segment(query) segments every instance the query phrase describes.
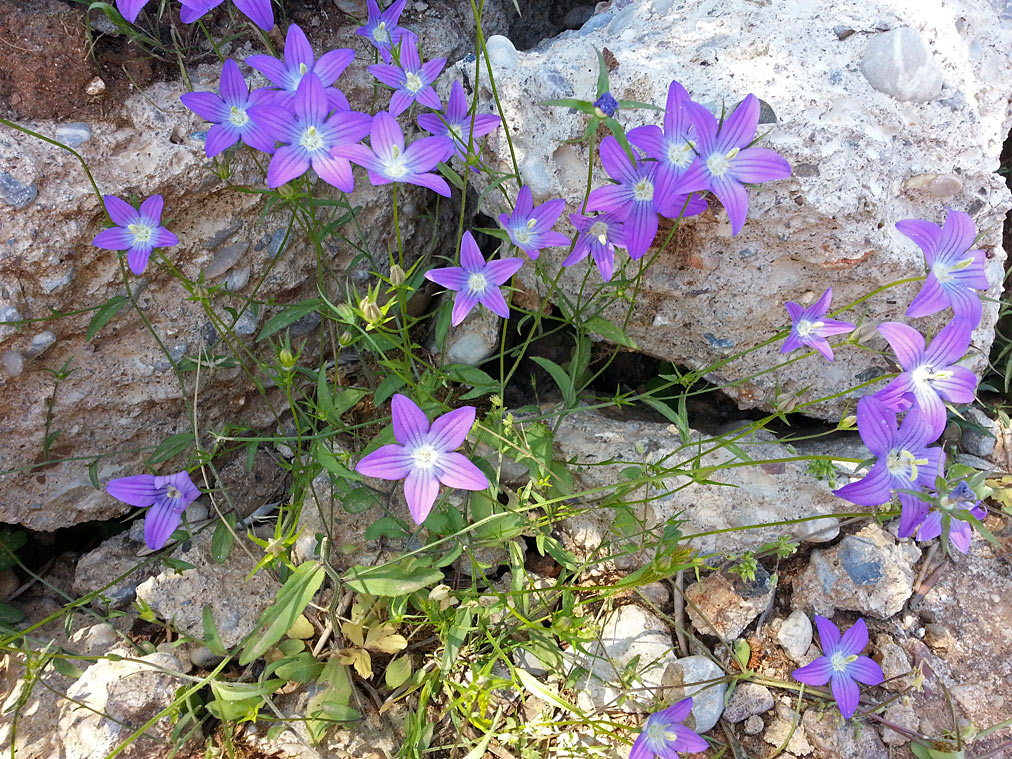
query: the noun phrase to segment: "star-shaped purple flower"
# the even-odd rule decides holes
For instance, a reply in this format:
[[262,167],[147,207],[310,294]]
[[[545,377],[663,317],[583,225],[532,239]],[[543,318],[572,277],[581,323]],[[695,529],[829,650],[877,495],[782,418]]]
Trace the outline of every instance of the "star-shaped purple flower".
[[563,262],[564,267],[571,266],[586,258],[589,253],[592,257],[603,280],[607,283],[612,278],[615,268],[615,247],[625,247],[623,225],[614,214],[602,214],[591,216],[575,213],[569,213],[570,221],[579,233],[572,252]]
[[116,6],[121,15],[130,23],[135,23],[136,19],[140,12],[149,0],[116,0]]
[[430,424],[424,412],[410,398],[396,393],[391,402],[393,431],[397,444],[384,445],[366,456],[358,462],[355,470],[361,474],[387,480],[404,479],[404,491],[410,514],[417,525],[423,524],[437,497],[440,483],[452,488],[476,491],[488,488],[490,483],[484,473],[462,454],[456,451],[464,442],[475,420],[476,412],[474,407],[464,406],[441,416]]
[[154,550],[161,549],[179,524],[183,513],[190,503],[201,494],[191,481],[186,470],[166,476],[144,474],[110,480],[106,485],[107,492],[113,497],[133,506],[143,508],[150,507],[145,517],[144,533],[146,546]]
[[139,210],[117,196],[104,194],[103,199],[107,214],[117,226],[104,229],[94,238],[93,243],[96,247],[112,250],[126,250],[129,268],[136,275],[143,273],[154,248],[178,245],[180,240],[174,234],[161,225],[161,218],[163,207],[163,199],[161,195],[154,195],[142,202]]
[[803,683],[815,686],[821,686],[829,682],[842,716],[848,720],[856,711],[860,698],[860,690],[857,683],[876,685],[884,681],[884,676],[880,666],[870,658],[859,654],[868,646],[868,633],[866,624],[861,617],[841,636],[839,628],[828,619],[815,614],[823,655],[809,664],[794,671],[793,677]]
[[501,118],[491,114],[476,114],[472,119],[468,112],[468,106],[461,83],[456,79],[452,85],[445,112],[441,114],[424,113],[418,116],[417,121],[420,127],[434,135],[447,137],[453,139],[458,156],[466,161],[469,144],[473,144],[478,138],[488,134],[500,126]]
[[633,743],[630,753],[630,759],[678,759],[678,753],[698,753],[707,749],[710,745],[694,731],[682,724],[691,712],[693,700],[688,697],[665,709],[649,715],[640,734]]
[[418,51],[416,40],[413,35],[403,37],[400,55],[400,66],[389,64],[376,64],[369,66],[369,71],[377,79],[395,90],[391,97],[389,111],[395,117],[404,111],[414,102],[435,110],[441,109],[442,104],[432,85],[444,67],[446,62],[443,58],[433,59],[422,64]]
[[391,63],[391,47],[401,41],[402,36],[413,34],[407,30],[397,26],[399,18],[405,7],[406,0],[397,0],[381,13],[376,0],[367,0],[368,12],[368,17],[365,25],[356,30],[357,34],[365,37],[378,51],[385,63]]
[[[232,0],[235,7],[261,29],[268,32],[274,25],[274,18],[270,0]],[[208,12],[222,4],[223,0],[181,0],[180,18],[182,22],[188,24],[198,20]]]
[[219,87],[220,95],[206,91],[186,93],[179,98],[188,109],[214,124],[208,131],[205,147],[206,157],[214,157],[240,140],[255,149],[268,153],[274,153],[274,139],[269,130],[256,122],[247,112],[250,106],[268,106],[272,99],[269,92],[262,87],[251,94],[235,60],[227,59],[223,64]]
[[[940,536],[947,522],[948,535],[951,545],[963,554],[968,552],[972,539],[972,523],[955,517],[954,512],[966,511],[979,521],[983,520],[987,514],[986,508],[965,481],[961,482],[945,495],[938,495],[937,500],[920,524],[910,530],[910,534],[916,533],[916,539],[920,541],[930,541]],[[898,537],[910,537],[901,533]]]
[[[897,429],[897,415],[875,396],[871,395],[859,399],[856,413],[859,434],[866,447],[876,458],[875,463],[861,480],[850,483],[834,491],[835,495],[859,505],[874,506],[887,503],[895,491],[910,490],[918,491],[934,485],[935,478],[943,473],[944,454],[939,447],[927,447],[939,437],[920,414],[907,414]],[[906,533],[922,520],[927,508],[925,503],[910,493],[897,492],[901,505],[900,534]]]
[[528,186],[524,185],[519,190],[512,214],[500,214],[499,221],[515,246],[534,259],[538,257],[542,248],[554,246],[567,246],[570,240],[560,233],[551,229],[565,208],[564,199],[552,199],[535,208],[532,193]]
[[902,411],[909,407],[911,395],[914,399],[912,412],[924,416],[935,437],[941,435],[946,423],[945,401],[957,404],[969,403],[974,400],[977,378],[970,370],[953,364],[965,356],[971,342],[972,326],[964,319],[956,317],[938,333],[926,349],[924,336],[913,328],[899,322],[885,322],[877,328],[894,350],[903,372],[875,395],[893,410]]
[[403,132],[394,118],[388,112],[379,112],[373,117],[370,135],[370,148],[360,145],[348,145],[337,148],[334,154],[342,156],[366,168],[373,186],[394,182],[415,184],[432,190],[445,197],[450,197],[451,193],[449,186],[443,178],[431,172],[440,162],[448,159],[454,153],[454,145],[448,137],[422,137],[406,147]]
[[755,137],[760,113],[759,100],[750,93],[722,124],[706,109],[690,109],[688,113],[696,129],[696,150],[703,163],[711,190],[722,203],[731,222],[733,236],[740,231],[746,219],[748,210],[748,195],[743,183],[756,183],[785,178],[791,176],[791,168],[788,162],[774,151],[764,148],[747,147]]
[[931,315],[951,306],[956,316],[967,320],[974,329],[982,318],[981,297],[973,290],[987,290],[989,286],[986,270],[986,255],[983,250],[970,250],[976,235],[975,226],[970,216],[963,212],[950,210],[942,227],[927,221],[910,219],[898,222],[895,227],[918,245],[924,253],[929,271],[923,286],[908,308],[906,315],[912,317]]
[[856,328],[853,324],[826,317],[832,298],[832,289],[828,287],[821,297],[813,304],[806,308],[793,301],[786,302],[785,306],[792,320],[791,332],[782,345],[780,353],[787,353],[804,346],[818,350],[828,361],[833,361],[834,357],[833,351],[825,337],[850,332]]
[[276,87],[277,104],[291,108],[301,80],[308,73],[313,73],[318,77],[326,92],[330,109],[346,111],[351,109],[342,91],[331,87],[355,57],[355,51],[348,49],[338,49],[327,52],[317,60],[307,36],[295,23],[289,27],[286,37],[283,61],[268,55],[253,55],[246,58],[246,63],[266,76]]
[[503,318],[509,318],[509,308],[499,288],[511,279],[524,263],[522,258],[511,258],[485,261],[470,231],[465,231],[462,236],[460,248],[460,267],[435,268],[425,273],[426,278],[456,292],[450,323],[456,327],[478,303]]
[[268,168],[268,187],[275,188],[302,176],[311,166],[322,180],[349,194],[354,188],[354,179],[351,167],[347,159],[338,155],[338,149],[357,143],[368,133],[372,119],[368,114],[351,111],[332,112],[323,84],[315,73],[309,72],[301,79],[293,104],[294,112],[272,107],[253,107],[249,109],[251,117],[264,124],[283,145],[277,149]]
[[659,224],[658,213],[667,217],[690,216],[703,211],[707,205],[699,198],[686,199],[689,193],[705,189],[708,183],[698,162],[666,187],[659,185],[657,176],[658,164],[653,162],[632,161],[614,137],[608,136],[602,140],[599,151],[602,164],[616,184],[602,186],[590,191],[586,209],[611,213],[623,223],[626,247],[631,258],[638,259],[646,253],[656,236]]

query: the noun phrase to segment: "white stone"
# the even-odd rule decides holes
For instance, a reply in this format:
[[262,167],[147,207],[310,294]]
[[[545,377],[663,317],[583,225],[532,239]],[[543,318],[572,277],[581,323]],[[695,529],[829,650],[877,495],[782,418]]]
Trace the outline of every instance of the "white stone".
[[789,615],[781,625],[778,635],[778,641],[792,659],[797,662],[805,656],[813,640],[813,625],[807,614],[797,609]]
[[867,46],[860,69],[872,87],[901,101],[927,102],[939,96],[943,85],[943,73],[933,58],[931,50],[924,38],[918,31],[909,27],[900,27],[872,37]]

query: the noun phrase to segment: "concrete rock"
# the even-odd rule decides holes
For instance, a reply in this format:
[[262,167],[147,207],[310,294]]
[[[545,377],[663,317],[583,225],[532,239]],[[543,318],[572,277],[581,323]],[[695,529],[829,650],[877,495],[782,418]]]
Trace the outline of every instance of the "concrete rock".
[[[139,556],[144,547],[143,539],[136,540],[130,532],[124,532],[106,540],[96,548],[81,557],[76,566],[73,584],[74,593],[81,596],[100,591],[96,601],[100,606],[106,603],[115,608],[127,607],[135,599],[137,585],[155,574],[160,568],[156,562]],[[112,582],[122,576],[121,581]]]
[[722,677],[724,673],[718,665],[705,656],[693,655],[670,663],[664,670],[662,683],[666,688],[666,699],[673,703],[692,695],[693,700],[692,711],[685,724],[699,733],[707,732],[716,724],[724,710],[724,694],[726,690],[726,682],[708,682]]
[[911,662],[906,652],[887,635],[879,635],[875,642],[879,655],[877,659],[882,669],[885,680],[883,687],[891,691],[897,692],[905,690],[910,686],[913,678],[908,675],[911,671]]
[[997,429],[996,422],[975,406],[966,410],[965,415],[968,421],[982,428],[981,430],[968,426],[963,428],[959,443],[962,450],[968,454],[985,458],[990,457],[994,451],[996,443]]
[[716,572],[687,587],[685,591],[688,615],[699,635],[711,635],[715,632],[722,640],[730,641],[740,636],[742,632],[771,602],[773,591],[769,573],[759,564],[754,580],[747,582],[738,576],[723,572]]
[[[522,181],[531,187],[537,202],[560,196],[576,211],[583,196],[588,157],[585,145],[561,145],[582,135],[588,118],[575,110],[541,104],[547,98],[594,98],[597,71],[595,50],[607,47],[614,60],[609,81],[615,97],[663,104],[671,79],[678,79],[698,102],[731,106],[751,92],[769,102],[778,117],[761,143],[781,153],[796,169],[794,178],[749,188],[750,219],[741,233],[732,238],[725,213],[712,198],[708,213],[681,223],[668,248],[645,270],[627,330],[643,351],[680,365],[701,369],[732,352],[761,343],[788,324],[783,301],[813,302],[829,284],[841,306],[889,282],[923,274],[923,254],[894,228],[895,221],[910,218],[942,220],[946,206],[971,212],[989,255],[990,298],[997,297],[1003,274],[999,231],[1011,200],[1003,178],[992,173],[1011,124],[1005,95],[1012,72],[1012,31],[989,0],[970,0],[925,15],[916,5],[899,6],[886,0],[842,4],[828,0],[729,1],[716,14],[711,0],[672,2],[635,3],[614,15],[606,26],[594,26],[604,14],[496,68],[496,91],[505,115]],[[789,393],[811,386],[819,396],[842,391],[889,369],[883,356],[868,351],[840,350],[834,363],[810,359],[746,380],[778,362],[778,342],[720,368],[710,377],[717,385],[740,380],[728,390],[742,406],[771,406],[776,386]],[[865,40],[884,18],[894,31],[872,37],[875,46],[898,40],[902,57],[891,70],[877,62],[883,86],[913,72],[919,77],[913,96],[928,94],[940,69],[953,94],[928,103],[905,102],[873,89],[859,67]],[[874,297],[860,307],[864,322],[900,319],[920,284],[912,283]],[[903,191],[912,174],[958,175],[961,187],[942,204],[934,194]],[[992,338],[998,304],[985,301],[984,318],[966,364],[980,375]],[[510,151],[502,131],[489,136],[488,148],[500,168],[513,170]],[[564,271],[559,287],[573,302],[586,272],[580,264]],[[622,110],[617,117],[626,128],[661,121],[657,113]],[[852,400],[843,397],[805,410],[834,420]],[[551,278],[567,251],[547,248],[540,257]],[[490,192],[483,212],[493,217],[507,209],[510,201]],[[934,66],[918,66],[917,36],[928,38]],[[525,289],[546,293],[527,267],[518,274]],[[603,314],[624,324],[625,302]],[[492,108],[491,90],[479,87],[480,108]],[[840,26],[860,32],[841,40],[832,30]],[[604,171],[595,170],[595,186],[607,182]]]
[[924,37],[915,28],[901,27],[874,36],[869,42],[861,63],[861,71],[873,88],[902,101],[928,102],[938,97],[942,91],[943,75]]
[[800,661],[806,654],[813,641],[813,623],[807,614],[800,610],[795,610],[784,620],[777,635],[780,644],[795,662]]
[[494,353],[499,348],[499,337],[502,319],[484,307],[479,305],[456,327],[451,326],[447,334],[443,357],[445,363],[477,366]]
[[735,724],[744,721],[750,717],[762,714],[774,708],[774,701],[772,693],[767,687],[754,683],[745,682],[736,686],[726,707],[723,716],[728,722]]
[[[913,708],[902,703],[893,703],[886,708],[883,716],[889,721],[916,733],[920,726],[920,720]],[[880,731],[883,742],[888,746],[895,747],[901,746],[911,741],[909,736],[882,725]]]
[[907,556],[891,535],[872,522],[854,535],[847,536],[837,545],[829,549],[813,551],[808,565],[795,582],[792,604],[796,609],[810,609],[830,618],[837,609],[853,610],[880,619],[886,619],[899,611],[911,594],[914,573]]
[[845,721],[839,720],[839,714],[831,710],[819,713],[814,709],[807,709],[802,719],[802,725],[809,740],[816,748],[830,756],[840,759],[889,759],[889,751],[882,742],[877,731],[862,725],[854,720]]

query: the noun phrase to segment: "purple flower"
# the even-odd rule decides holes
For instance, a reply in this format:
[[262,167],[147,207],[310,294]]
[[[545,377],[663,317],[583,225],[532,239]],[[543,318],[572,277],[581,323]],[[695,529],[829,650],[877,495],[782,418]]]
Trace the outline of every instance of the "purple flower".
[[969,403],[974,400],[977,378],[970,370],[953,364],[965,356],[971,341],[972,326],[964,319],[956,317],[938,333],[926,350],[924,337],[916,330],[902,323],[886,322],[880,325],[878,330],[894,350],[903,372],[875,395],[888,406],[897,411],[907,410],[912,395],[914,401],[914,412],[924,416],[935,437],[941,435],[946,423],[946,410],[943,400],[953,403]]
[[790,334],[785,340],[780,352],[787,353],[804,346],[818,350],[828,361],[833,361],[834,357],[833,351],[825,337],[845,333],[855,330],[854,324],[825,317],[832,299],[832,289],[828,287],[821,297],[813,304],[806,309],[796,302],[789,301],[785,304],[793,322]]
[[754,138],[758,124],[760,108],[758,99],[750,93],[720,126],[715,117],[705,109],[689,109],[689,116],[697,130],[696,151],[703,161],[705,172],[709,179],[710,189],[723,205],[731,222],[733,236],[740,231],[747,217],[748,195],[743,183],[756,183],[785,178],[791,175],[790,163],[770,149],[747,147]]
[[445,197],[450,197],[450,187],[443,178],[431,172],[441,161],[445,161],[453,154],[454,146],[450,139],[442,137],[427,137],[418,139],[406,148],[402,129],[388,112],[379,112],[373,117],[370,135],[370,148],[360,145],[348,145],[337,148],[335,154],[340,155],[366,168],[373,186],[394,182],[415,184],[432,190]]
[[699,198],[690,198],[686,207],[687,193],[706,189],[706,180],[700,165],[696,164],[668,186],[660,187],[657,177],[658,164],[653,162],[632,161],[613,136],[602,139],[600,147],[600,157],[605,169],[618,184],[606,185],[592,190],[588,198],[586,209],[613,213],[618,221],[624,222],[625,243],[631,258],[638,259],[648,250],[656,235],[659,223],[658,213],[667,217],[690,216],[703,211],[707,206]]
[[472,119],[468,112],[467,103],[461,83],[455,80],[452,86],[444,114],[433,114],[427,113],[419,115],[417,120],[420,127],[433,134],[450,138],[454,141],[457,155],[466,161],[469,144],[499,127],[501,120],[498,116],[487,114],[476,114]]
[[294,100],[294,112],[272,107],[250,107],[250,116],[267,126],[282,145],[275,153],[268,168],[268,187],[275,188],[302,176],[311,166],[321,179],[344,192],[351,192],[355,186],[351,167],[347,159],[338,155],[337,150],[359,141],[368,133],[372,119],[368,114],[351,111],[332,112],[322,82],[315,73],[307,73],[300,82]]
[[616,113],[619,108],[619,104],[609,91],[602,94],[598,99],[594,101],[593,105],[596,110],[597,115],[602,118],[607,117],[611,117]]
[[606,283],[612,278],[615,267],[615,246],[624,247],[624,225],[617,221],[615,214],[604,214],[589,216],[577,213],[569,213],[570,221],[579,233],[572,252],[561,264],[566,267],[574,265],[591,254],[602,278]]
[[499,287],[509,281],[522,266],[523,258],[500,259],[486,262],[470,231],[464,231],[460,247],[460,267],[435,268],[425,273],[426,278],[449,289],[457,292],[452,312],[451,324],[456,327],[478,303],[503,318],[509,318],[509,309]]
[[[927,541],[941,536],[947,522],[948,537],[951,545],[964,554],[968,552],[972,538],[972,528],[970,523],[955,516],[953,512],[962,511],[969,512],[978,522],[985,518],[987,510],[965,481],[962,481],[948,493],[938,495],[936,503],[926,515],[916,531],[916,540]],[[911,529],[910,535],[916,530]]]
[[[274,27],[274,18],[270,0],[232,0],[235,7],[264,31],[268,31]],[[181,0],[180,18],[183,23],[189,24],[199,19],[212,9],[220,5],[225,0]]]
[[267,153],[274,153],[274,139],[269,131],[248,115],[247,110],[250,106],[265,106],[273,100],[267,90],[261,88],[251,94],[236,62],[229,58],[223,65],[219,87],[220,96],[212,92],[193,92],[184,94],[179,98],[188,109],[214,124],[208,132],[205,149],[206,155],[211,158],[240,140],[251,147]]
[[[631,143],[659,163],[657,174],[658,192],[662,197],[670,193],[670,188],[676,185],[679,179],[690,171],[702,171],[702,163],[694,151],[695,131],[690,113],[696,109],[709,115],[704,107],[692,101],[684,87],[676,81],[672,81],[669,87],[664,117],[664,130],[655,125],[637,127],[629,131],[628,138]],[[708,184],[700,189],[710,189]]]
[[988,290],[989,284],[986,273],[986,256],[983,250],[970,250],[976,235],[975,226],[970,216],[963,212],[950,210],[942,228],[930,222],[921,220],[904,220],[895,224],[898,230],[917,244],[924,253],[929,272],[922,288],[908,308],[906,315],[912,317],[928,316],[951,306],[956,316],[967,320],[974,329],[982,318],[981,298],[973,290]]
[[136,507],[150,507],[145,517],[144,533],[146,546],[154,550],[160,549],[165,543],[179,524],[184,510],[202,493],[194,486],[185,470],[168,476],[138,475],[110,480],[106,486],[107,492],[116,499]]
[[112,250],[126,250],[129,268],[136,275],[143,273],[154,248],[178,245],[179,241],[176,236],[160,224],[164,200],[161,195],[154,195],[142,202],[139,211],[125,201],[114,195],[103,195],[103,201],[108,215],[117,226],[102,230],[93,240],[93,245],[100,248]]
[[393,431],[398,444],[384,445],[366,456],[357,464],[356,471],[364,475],[389,480],[404,479],[404,492],[410,513],[416,524],[423,524],[437,497],[440,483],[452,488],[468,490],[482,490],[490,486],[486,476],[462,454],[455,452],[464,442],[475,420],[476,411],[474,407],[464,406],[439,417],[430,425],[425,413],[405,395],[395,394],[391,402]]
[[376,0],[368,0],[368,18],[365,25],[356,30],[357,34],[365,37],[376,47],[385,63],[389,63],[391,59],[391,45],[398,43],[404,35],[412,35],[409,31],[397,26],[399,18],[406,4],[406,0],[397,0],[381,13],[377,4]]
[[369,66],[369,71],[377,79],[395,90],[391,98],[389,110],[393,116],[397,116],[415,102],[435,110],[441,109],[442,104],[432,85],[444,67],[446,62],[444,58],[434,59],[422,64],[417,48],[417,43],[413,35],[404,37],[401,45],[400,66],[384,63]]
[[116,6],[121,15],[130,23],[135,23],[136,19],[140,12],[149,0],[116,0]]
[[823,616],[815,615],[823,655],[809,664],[794,671],[793,677],[803,683],[819,687],[831,681],[831,689],[843,717],[848,720],[856,711],[860,698],[860,690],[857,684],[876,685],[884,681],[884,676],[880,666],[869,657],[858,655],[868,646],[868,633],[865,621],[861,617],[842,636],[836,625]]
[[246,63],[266,76],[277,88],[278,105],[292,106],[302,78],[309,72],[316,74],[326,91],[330,110],[350,111],[347,99],[341,91],[331,87],[355,57],[355,51],[348,49],[338,49],[327,52],[317,60],[307,37],[298,25],[292,24],[289,28],[286,36],[283,61],[268,55],[253,55],[246,58]]
[[[897,415],[875,396],[871,395],[860,398],[856,413],[859,433],[863,442],[877,460],[861,480],[850,483],[834,491],[835,495],[859,505],[872,506],[888,503],[894,490],[920,490],[926,486],[934,486],[935,478],[942,473],[944,455],[940,448],[927,446],[939,437],[932,431],[923,416],[916,414],[907,414],[897,429]],[[926,505],[911,493],[897,492],[902,508],[900,527],[901,534],[922,520]]]
[[640,734],[633,743],[630,753],[630,759],[677,759],[679,753],[698,753],[707,749],[710,745],[695,732],[682,724],[691,712],[693,700],[688,697],[665,709],[649,715]]
[[565,203],[563,199],[550,200],[534,209],[531,189],[525,184],[519,190],[512,214],[500,214],[499,221],[515,246],[524,252],[532,259],[537,259],[542,248],[553,246],[566,246],[570,242],[567,237],[551,229],[564,209]]

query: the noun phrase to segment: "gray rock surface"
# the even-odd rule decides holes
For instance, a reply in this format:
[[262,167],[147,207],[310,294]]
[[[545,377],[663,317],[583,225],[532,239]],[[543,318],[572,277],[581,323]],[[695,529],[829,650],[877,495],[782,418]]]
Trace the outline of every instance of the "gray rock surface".
[[686,606],[689,617],[698,635],[718,635],[723,641],[731,641],[740,636],[743,631],[771,602],[773,591],[769,574],[760,564],[757,568],[755,579],[747,582],[738,576],[723,572],[716,572],[706,576],[698,583],[694,583],[685,589]]
[[[457,327],[451,326],[447,334],[443,358],[445,363],[475,366],[481,363],[499,349],[500,328],[502,319],[479,304]],[[446,293],[443,298],[453,298],[453,293]]]
[[872,37],[868,44],[861,62],[861,71],[873,88],[900,101],[928,102],[938,97],[942,91],[943,75],[924,36],[918,30],[908,27],[899,27]]
[[777,634],[778,641],[792,659],[797,662],[805,656],[813,640],[813,623],[807,614],[800,610],[795,610],[783,621]]
[[[834,306],[845,305],[886,283],[923,273],[923,255],[893,227],[907,217],[942,221],[947,206],[967,211],[974,217],[989,256],[990,297],[996,297],[1003,274],[999,229],[1011,200],[1003,179],[993,173],[1010,126],[1006,84],[1012,76],[1012,31],[989,0],[969,0],[931,14],[884,0],[857,3],[811,0],[765,2],[694,0],[676,2],[639,2],[617,12],[605,26],[597,15],[579,32],[570,32],[494,65],[498,98],[505,112],[522,181],[531,187],[536,202],[563,196],[572,211],[582,202],[588,157],[585,145],[559,145],[582,134],[587,117],[573,110],[541,104],[547,98],[593,98],[597,73],[595,48],[607,47],[614,59],[609,84],[617,97],[663,104],[670,80],[678,79],[696,99],[719,109],[754,93],[769,104],[777,116],[761,143],[783,154],[795,169],[794,178],[749,188],[750,218],[740,235],[732,238],[725,212],[711,199],[711,211],[682,224],[669,245],[645,271],[627,330],[642,350],[681,365],[704,367],[736,351],[758,345],[789,324],[783,301],[813,302],[829,284],[834,287]],[[771,344],[713,372],[714,383],[741,381],[729,390],[741,405],[770,407],[776,386],[789,393],[813,386],[810,397],[844,390],[888,368],[883,355],[852,349],[838,350],[835,363],[811,358],[754,378],[778,361],[779,344]],[[872,88],[859,66],[869,40],[889,38],[877,32],[883,22],[888,30],[906,26],[930,42],[930,54],[950,89],[930,103],[904,102]],[[901,317],[920,285],[913,283],[879,294],[848,315],[872,323]],[[984,320],[973,341],[983,352],[968,359],[968,365],[981,374],[997,312],[995,302],[984,302]],[[959,176],[959,189],[948,181],[944,203],[928,186],[906,188],[907,179],[924,174]],[[499,169],[512,170],[511,155],[502,132],[487,143]],[[580,264],[565,271],[559,287],[574,301],[586,271]],[[661,118],[645,110],[621,110],[617,117],[626,129]],[[841,399],[806,409],[826,418],[838,418],[846,401]],[[540,257],[552,275],[566,251],[548,248]],[[507,208],[498,193],[487,195],[485,213],[494,216]],[[538,291],[531,268],[519,272],[525,288]],[[606,313],[614,322],[623,323],[625,303]],[[903,65],[913,64],[915,52],[903,44]],[[491,106],[491,91],[478,88],[483,107]],[[842,38],[833,32],[837,26],[857,32]],[[596,170],[594,185],[607,181],[603,171]],[[872,348],[885,347],[876,336]]]
[[735,724],[744,721],[753,716],[762,714],[774,708],[774,700],[771,692],[766,686],[746,682],[736,686],[724,711],[723,716],[728,722]]
[[709,730],[716,724],[724,710],[724,694],[726,690],[726,682],[708,682],[722,677],[724,673],[718,665],[705,656],[693,655],[668,664],[663,674],[662,683],[666,689],[666,699],[673,703],[689,696],[693,698],[692,711],[685,724],[700,734]]
[[968,426],[963,428],[959,443],[962,450],[971,455],[986,458],[992,455],[995,449],[997,432],[998,427],[996,422],[979,409],[975,407],[970,407],[965,414],[968,422],[978,426],[983,429]]
[[839,714],[831,710],[820,713],[815,709],[807,709],[802,719],[802,724],[809,741],[818,749],[827,755],[844,759],[889,759],[890,752],[882,742],[877,731],[853,720],[845,721],[839,720]]

